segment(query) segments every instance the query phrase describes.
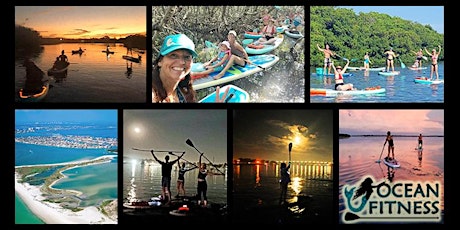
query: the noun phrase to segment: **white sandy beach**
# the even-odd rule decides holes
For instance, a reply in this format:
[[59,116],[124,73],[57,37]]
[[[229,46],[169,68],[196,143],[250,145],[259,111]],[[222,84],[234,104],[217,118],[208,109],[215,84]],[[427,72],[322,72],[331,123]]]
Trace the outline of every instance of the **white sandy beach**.
[[58,204],[43,202],[44,197],[41,196],[40,187],[36,186],[32,186],[27,183],[18,183],[18,176],[15,172],[15,191],[20,197],[32,212],[47,224],[117,224],[117,221],[109,218],[103,214],[95,207],[88,207],[81,211],[77,212],[62,208]]

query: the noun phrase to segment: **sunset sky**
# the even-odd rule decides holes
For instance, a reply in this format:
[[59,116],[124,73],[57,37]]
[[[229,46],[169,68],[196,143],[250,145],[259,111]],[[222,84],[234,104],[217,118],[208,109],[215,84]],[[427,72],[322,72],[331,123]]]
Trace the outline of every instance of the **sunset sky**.
[[[199,159],[199,155],[198,151],[186,144],[186,140],[190,139],[195,147],[207,158],[213,163],[217,164],[227,162],[227,110],[193,110],[189,109],[183,110],[178,109],[166,110],[123,110],[123,156],[136,159],[154,159],[149,150],[186,151],[184,159],[196,163]],[[158,158],[163,160],[167,153],[155,153]],[[132,150],[134,148],[147,150],[143,151]],[[170,159],[176,159],[175,156]]]
[[146,6],[15,6],[15,23],[22,26],[32,29],[40,33],[43,38],[67,38],[78,39],[99,38],[105,36],[112,38],[120,38],[135,34],[146,34]]
[[388,130],[394,135],[417,135],[421,133],[426,136],[429,135],[444,135],[444,110],[388,110],[339,110],[339,132],[344,134],[357,135],[369,134],[376,135],[385,135]]
[[233,114],[234,119],[233,122],[233,159],[244,158],[285,161],[289,159],[288,143],[293,143],[291,154],[292,161],[332,161],[333,155],[333,114],[332,110],[316,110],[306,109],[304,110],[235,110]]

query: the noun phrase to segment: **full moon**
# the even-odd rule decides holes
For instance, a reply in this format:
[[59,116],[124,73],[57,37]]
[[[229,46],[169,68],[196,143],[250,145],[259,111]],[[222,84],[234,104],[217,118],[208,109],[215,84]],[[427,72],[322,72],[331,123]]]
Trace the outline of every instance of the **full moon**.
[[136,133],[140,133],[140,128],[139,127],[135,127],[134,130]]

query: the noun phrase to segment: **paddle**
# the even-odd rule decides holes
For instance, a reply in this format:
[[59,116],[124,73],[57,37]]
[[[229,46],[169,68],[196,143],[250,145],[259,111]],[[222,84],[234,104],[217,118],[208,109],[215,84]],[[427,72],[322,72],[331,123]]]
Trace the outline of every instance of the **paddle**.
[[[194,166],[198,168],[198,166],[194,163],[187,160],[183,158],[180,158],[183,160]],[[179,155],[175,154],[172,152],[168,152],[169,154],[177,157],[181,157]],[[185,154],[185,151],[184,152]]]
[[289,143],[289,162],[291,162],[291,153],[292,147],[292,143]]
[[406,68],[406,66],[398,56],[398,60],[400,61],[401,67],[401,68],[405,69],[403,68]]
[[[361,217],[353,213],[347,212],[345,215],[344,219],[347,221],[350,221],[360,219],[368,219],[372,220],[383,219],[390,219],[392,218],[384,217]],[[397,219],[399,217],[396,217],[393,219]]]
[[380,163],[381,161],[381,157],[383,153],[386,143],[387,142],[385,142],[382,149],[381,153],[378,160],[377,159],[376,163]]
[[228,102],[234,95],[232,92],[225,100],[224,102],[227,103],[228,103]]
[[[182,153],[186,151],[178,151],[162,150],[153,150],[155,152],[166,152],[172,154],[170,155],[175,155],[173,154],[171,153]],[[141,151],[151,152],[152,150],[150,149],[144,149],[134,148],[135,147],[131,148],[134,150]]]
[[337,54],[333,55],[345,61],[349,60],[350,62],[355,62],[359,59],[355,58],[351,59],[350,60],[347,58],[345,58]]
[[254,63],[248,59],[241,58],[249,64],[254,65],[259,68],[260,68],[265,71],[265,68],[261,66]]
[[429,59],[425,56],[422,56],[422,58],[426,61]]
[[220,169],[214,165],[204,154],[205,153],[200,152],[194,145],[190,139],[188,139],[186,140],[186,144],[187,144],[192,147],[199,153],[201,154],[199,155],[203,155],[203,156],[212,166],[216,168],[216,170],[220,172],[223,175],[225,175],[222,171],[218,170]]

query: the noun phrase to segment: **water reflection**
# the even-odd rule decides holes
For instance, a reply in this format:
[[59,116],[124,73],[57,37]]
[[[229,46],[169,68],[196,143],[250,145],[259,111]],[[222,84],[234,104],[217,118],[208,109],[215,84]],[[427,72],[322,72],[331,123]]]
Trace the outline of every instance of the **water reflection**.
[[[146,67],[144,62],[133,63],[122,58],[126,48],[121,44],[110,44],[111,49],[114,53],[108,55],[100,50],[105,50],[105,44],[93,43],[65,43],[53,45],[42,45],[43,49],[40,54],[31,59],[41,70],[45,72],[52,67],[56,57],[63,50],[69,54],[68,59],[70,63],[67,76],[48,76],[52,83],[49,92],[42,102],[146,102]],[[15,92],[24,86],[25,80],[25,69],[22,65],[23,60],[17,59],[15,63]],[[71,51],[77,49],[81,46],[84,51],[81,56],[78,54],[70,55]],[[19,97],[17,96],[16,100],[19,101]]]

